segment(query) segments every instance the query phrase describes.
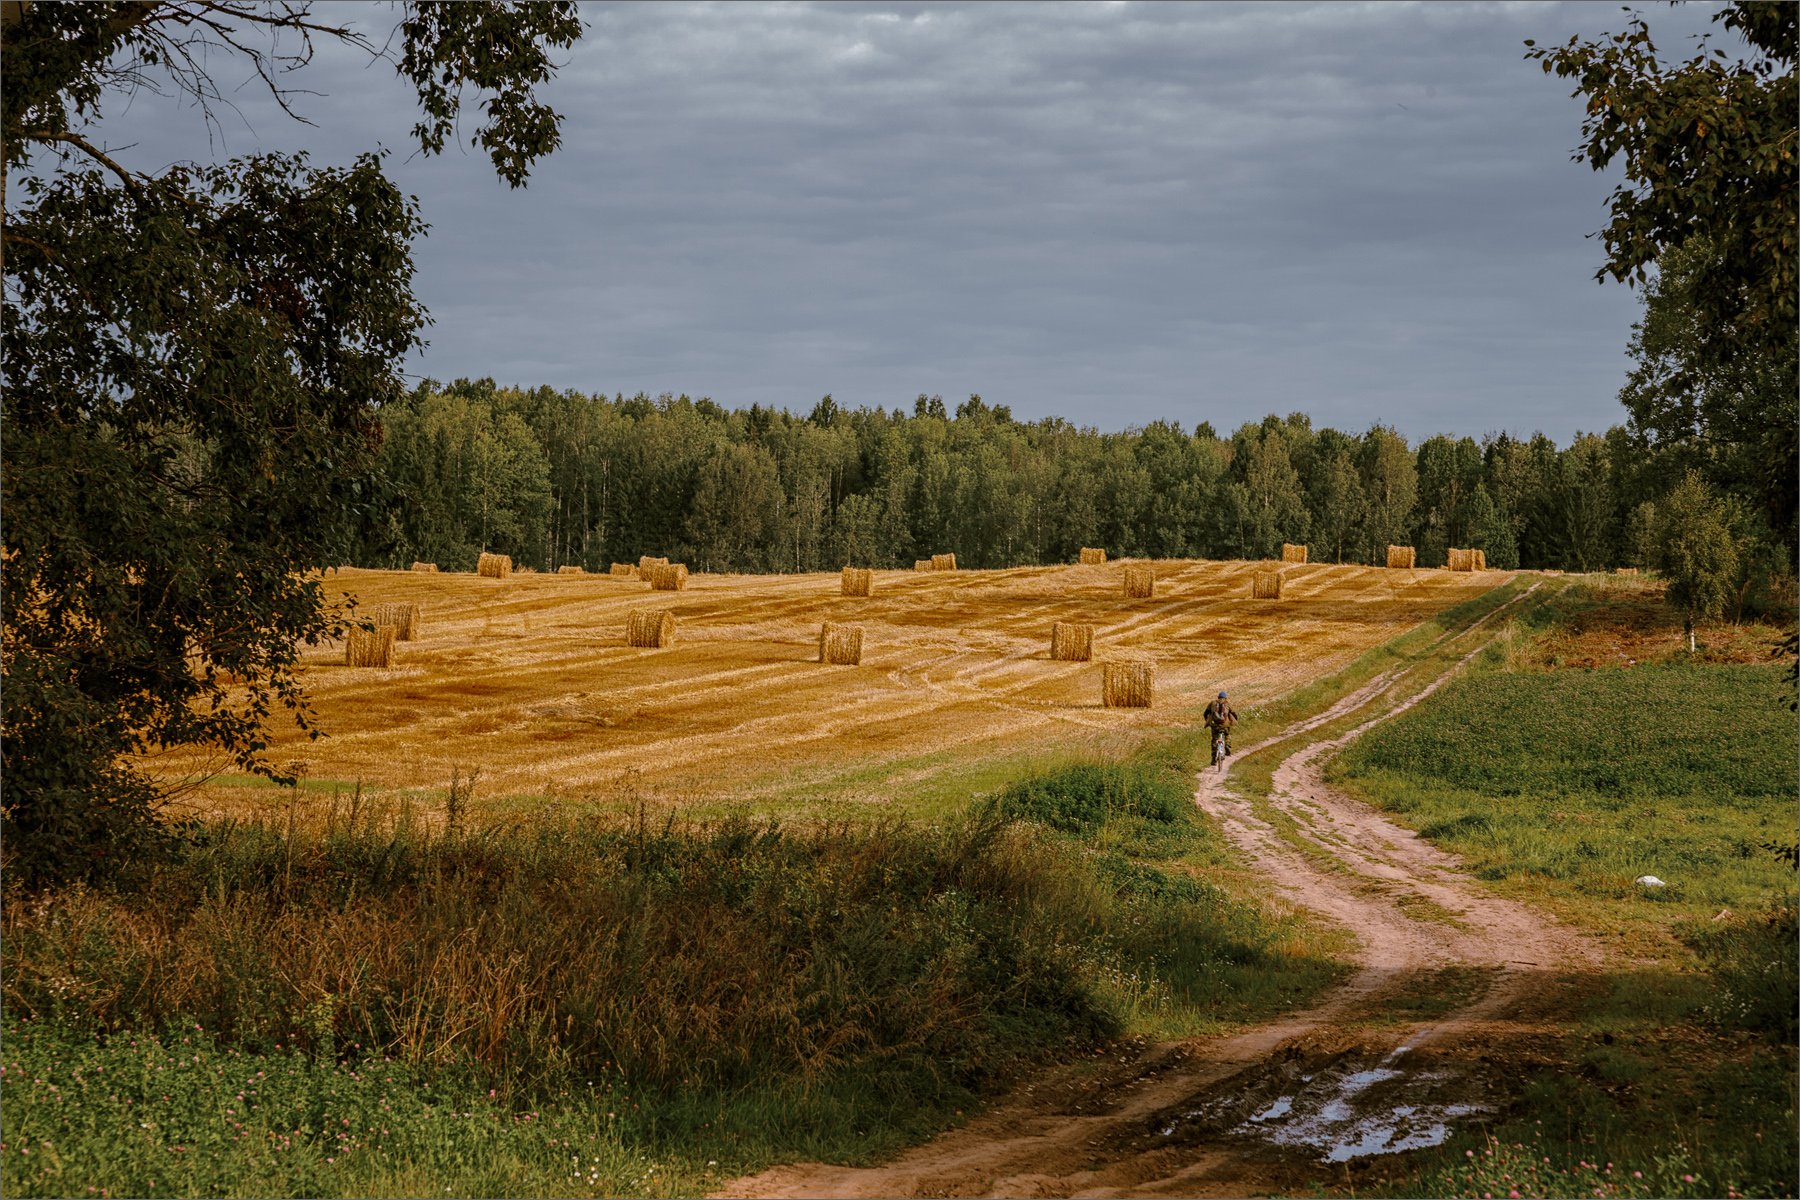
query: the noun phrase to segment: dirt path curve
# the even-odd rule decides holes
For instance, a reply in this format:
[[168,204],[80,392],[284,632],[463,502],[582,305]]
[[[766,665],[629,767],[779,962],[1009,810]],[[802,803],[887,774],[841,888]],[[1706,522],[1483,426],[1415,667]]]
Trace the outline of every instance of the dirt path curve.
[[[1337,1165],[1440,1142],[1453,1119],[1494,1109],[1549,1032],[1568,985],[1557,976],[1593,967],[1595,954],[1581,937],[1542,912],[1485,894],[1456,869],[1457,860],[1324,783],[1323,764],[1349,741],[1422,700],[1480,652],[1481,644],[1424,688],[1338,737],[1307,743],[1277,765],[1270,798],[1262,809],[1227,790],[1225,772],[1201,772],[1195,798],[1285,898],[1339,923],[1355,942],[1356,973],[1314,1008],[1226,1037],[1157,1045],[1120,1056],[1085,1082],[1051,1082],[1022,1088],[982,1117],[874,1169],[792,1164],[738,1180],[716,1195],[734,1197],[1019,1196],[1244,1196],[1332,1177]],[[1237,757],[1378,706],[1404,677],[1398,669],[1374,680],[1330,709]],[[1435,1020],[1395,1020],[1396,1012],[1433,1013]]]

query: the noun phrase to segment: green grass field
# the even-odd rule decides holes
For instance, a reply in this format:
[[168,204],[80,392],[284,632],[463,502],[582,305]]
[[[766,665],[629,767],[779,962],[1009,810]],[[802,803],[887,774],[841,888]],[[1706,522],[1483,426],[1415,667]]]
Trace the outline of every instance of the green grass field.
[[[1546,1052],[1565,1061],[1529,1080],[1515,1108],[1492,1130],[1462,1134],[1374,1182],[1376,1195],[1707,1196],[1796,1195],[1796,980],[1795,871],[1771,848],[1795,845],[1797,734],[1781,667],[1679,662],[1626,669],[1476,672],[1353,743],[1330,767],[1331,778],[1465,859],[1475,875],[1502,892],[1544,904],[1595,936],[1610,939],[1639,965],[1586,981],[1578,1019]],[[1661,888],[1633,882],[1645,874],[1663,879]],[[1522,656],[1492,655],[1493,669]]]
[[[1539,674],[1484,673],[1457,680],[1423,705],[1358,739],[1334,762],[1330,775],[1469,861],[1478,878],[1513,881],[1528,893],[1572,895],[1621,903],[1618,914],[1668,913],[1669,907],[1754,908],[1793,889],[1793,873],[1763,848],[1765,843],[1793,844],[1796,813],[1796,733],[1793,715],[1775,702],[1781,671],[1774,667],[1701,665]],[[1632,882],[1646,874],[1666,881],[1661,888]]]

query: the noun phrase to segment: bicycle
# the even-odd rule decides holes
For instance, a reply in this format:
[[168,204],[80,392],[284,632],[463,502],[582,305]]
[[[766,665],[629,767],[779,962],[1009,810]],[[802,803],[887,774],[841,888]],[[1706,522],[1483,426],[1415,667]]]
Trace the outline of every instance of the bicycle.
[[1227,730],[1221,726],[1214,729],[1212,749],[1212,765],[1221,767],[1228,756],[1226,748],[1227,740]]

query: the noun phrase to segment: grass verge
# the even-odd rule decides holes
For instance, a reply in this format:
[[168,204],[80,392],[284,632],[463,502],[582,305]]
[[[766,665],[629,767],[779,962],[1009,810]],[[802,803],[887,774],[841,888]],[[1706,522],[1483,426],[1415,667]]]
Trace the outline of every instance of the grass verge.
[[1555,1062],[1532,1072],[1511,1111],[1487,1132],[1463,1134],[1364,1187],[1392,1196],[1794,1196],[1796,1189],[1796,947],[1794,839],[1796,733],[1791,715],[1775,702],[1781,668],[1676,655],[1623,669],[1547,669],[1578,634],[1584,647],[1612,644],[1594,615],[1619,606],[1610,594],[1531,613],[1471,674],[1344,749],[1327,776],[1461,857],[1494,890],[1542,905],[1629,955],[1632,966],[1598,977],[1580,1015],[1546,1051]]

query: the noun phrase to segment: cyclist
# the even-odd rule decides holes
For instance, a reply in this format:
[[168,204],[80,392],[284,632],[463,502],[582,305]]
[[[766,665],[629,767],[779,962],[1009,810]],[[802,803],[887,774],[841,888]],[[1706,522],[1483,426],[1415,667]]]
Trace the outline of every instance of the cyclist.
[[1214,734],[1223,731],[1225,739],[1225,753],[1228,757],[1232,753],[1230,741],[1230,730],[1238,723],[1238,716],[1229,702],[1226,691],[1221,691],[1215,700],[1208,705],[1204,714],[1204,719],[1207,726]]

